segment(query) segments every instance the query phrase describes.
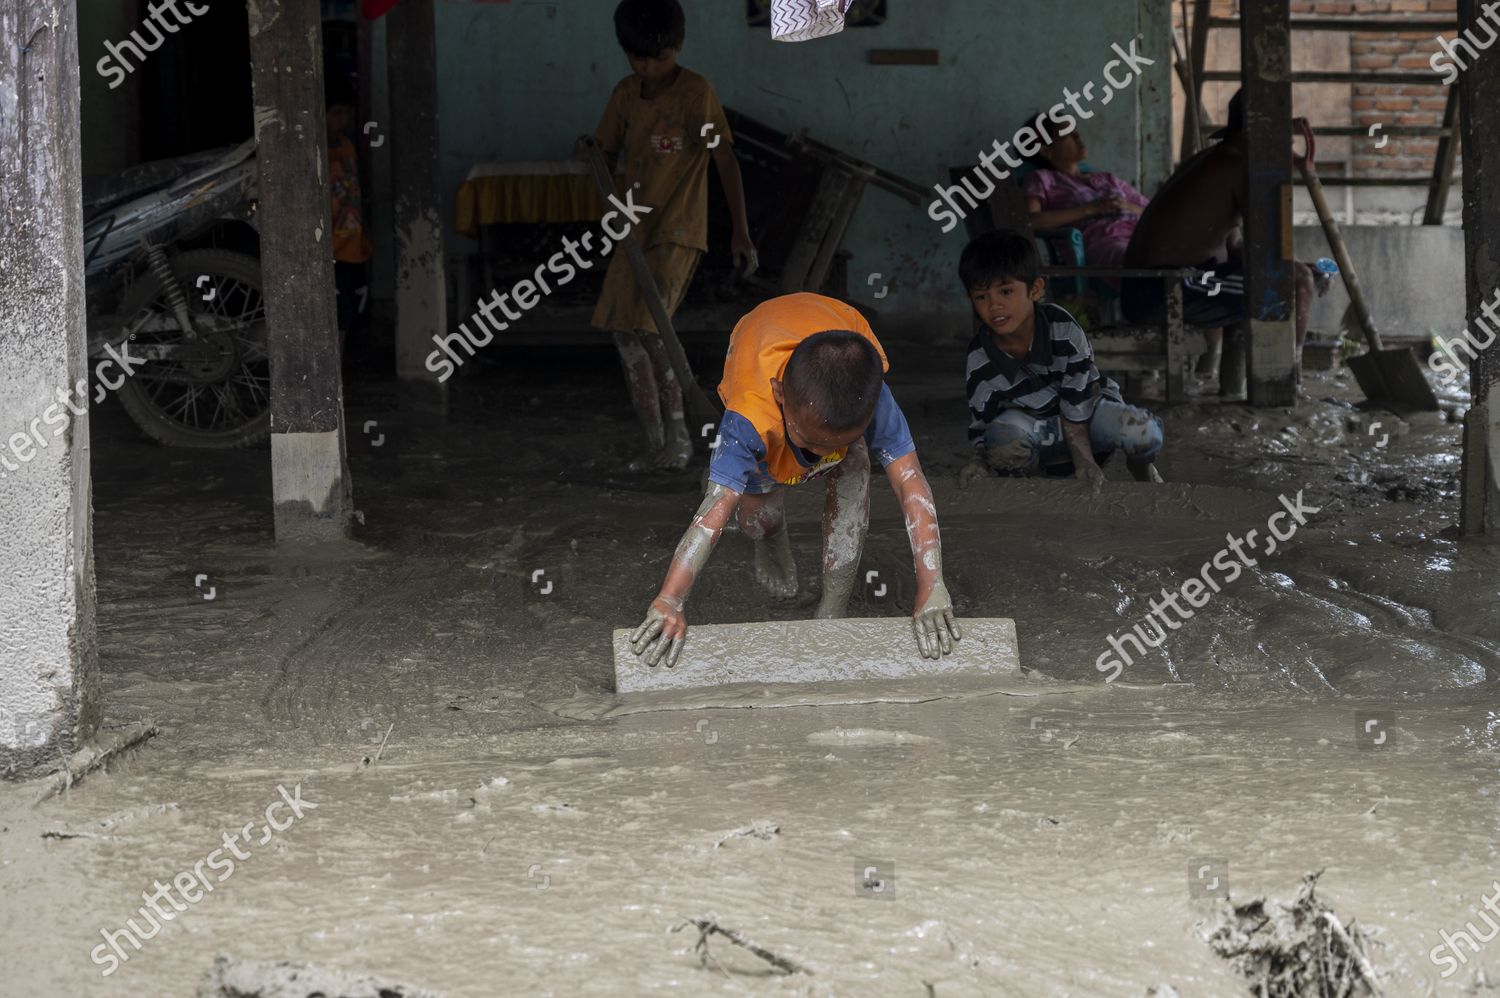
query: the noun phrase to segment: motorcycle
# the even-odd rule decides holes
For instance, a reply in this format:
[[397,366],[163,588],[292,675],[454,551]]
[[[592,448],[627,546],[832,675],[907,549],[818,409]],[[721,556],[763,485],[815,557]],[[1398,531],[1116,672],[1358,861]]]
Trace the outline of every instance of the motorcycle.
[[140,361],[117,389],[123,408],[146,434],[165,445],[219,449],[256,444],[268,437],[270,421],[270,379],[261,270],[258,257],[227,249],[198,247],[203,238],[239,221],[255,229],[256,172],[254,139],[237,146],[134,166],[84,194],[85,248],[90,357],[108,357],[113,353]]

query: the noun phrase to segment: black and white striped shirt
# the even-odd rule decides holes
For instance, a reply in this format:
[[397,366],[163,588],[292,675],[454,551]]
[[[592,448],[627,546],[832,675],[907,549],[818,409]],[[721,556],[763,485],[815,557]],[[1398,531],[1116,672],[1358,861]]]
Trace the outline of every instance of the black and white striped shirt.
[[1093,350],[1083,330],[1066,310],[1049,302],[1036,305],[1034,338],[1026,357],[1018,360],[1000,350],[994,343],[992,330],[982,326],[970,344],[967,359],[967,391],[971,416],[969,439],[976,445],[982,440],[985,429],[1005,408],[1019,409],[1038,419],[1046,419],[1060,414],[1067,420],[1081,423],[1091,418],[1100,398],[1124,401],[1116,383],[1100,373],[1093,360]]

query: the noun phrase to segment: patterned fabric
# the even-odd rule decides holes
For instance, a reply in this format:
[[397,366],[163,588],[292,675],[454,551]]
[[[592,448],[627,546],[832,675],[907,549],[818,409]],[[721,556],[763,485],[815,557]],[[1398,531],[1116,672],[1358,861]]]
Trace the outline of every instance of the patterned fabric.
[[845,15],[852,0],[771,0],[771,31],[773,40],[788,42],[799,42],[827,36],[842,31],[845,25]]
[[626,189],[634,187],[634,202],[651,208],[635,228],[636,237],[645,249],[665,242],[707,251],[707,171],[712,148],[733,141],[727,119],[711,84],[700,75],[681,67],[676,80],[662,93],[647,101],[640,96],[641,81],[633,74],[616,85],[594,134],[608,157],[621,151]]
[[968,432],[971,444],[982,444],[986,429],[1005,409],[1019,409],[1037,419],[1048,419],[1059,414],[1073,423],[1089,421],[1101,398],[1124,402],[1117,385],[1098,371],[1087,335],[1067,311],[1048,302],[1036,305],[1032,345],[1023,359],[1013,358],[995,346],[990,329],[982,328],[970,343],[967,362],[967,389],[971,419]]
[[[1149,200],[1128,183],[1106,172],[1089,172],[1075,176],[1049,169],[1038,169],[1024,177],[1023,186],[1025,196],[1040,200],[1043,211],[1076,207],[1107,197],[1116,196],[1130,203],[1145,206]],[[1131,212],[1082,219],[1072,224],[1082,232],[1087,266],[1119,267],[1140,216]]]
[[[845,450],[821,457],[806,453],[787,440],[783,412],[775,401],[769,381],[781,378],[793,349],[811,334],[831,330],[847,330],[865,337],[876,349],[887,372],[890,364],[864,317],[853,307],[831,298],[806,292],[771,298],[743,317],[732,332],[719,394],[727,409],[710,466],[710,480],[739,492],[757,494],[822,476],[845,458]],[[883,384],[872,421],[864,436],[873,455],[883,467],[916,450],[906,420],[887,387]]]
[[338,141],[329,146],[332,237],[331,241],[334,259],[346,263],[365,263],[372,256],[372,244],[364,234],[356,148],[347,135],[340,134]]

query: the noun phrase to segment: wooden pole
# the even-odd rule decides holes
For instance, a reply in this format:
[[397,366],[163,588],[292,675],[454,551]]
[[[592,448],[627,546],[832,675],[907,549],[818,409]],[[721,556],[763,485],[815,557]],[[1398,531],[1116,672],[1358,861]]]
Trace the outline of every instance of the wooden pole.
[[276,541],[334,541],[348,536],[352,498],[346,459],[331,242],[331,216],[319,5],[308,0],[256,0],[248,6],[260,203],[261,256],[271,377],[271,442]]
[[41,775],[56,768],[58,759],[78,750],[96,731],[101,714],[96,637],[88,404],[92,402],[87,358],[81,201],[79,41],[74,0],[0,0],[0,262],[0,428],[0,519],[7,537],[0,545],[0,578],[4,578],[4,636],[0,640],[0,778]]
[[[1465,234],[1468,327],[1476,338],[1492,340],[1471,364],[1472,398],[1465,425],[1460,520],[1461,533],[1468,536],[1487,535],[1492,541],[1500,531],[1500,391],[1500,324],[1494,320],[1500,295],[1500,190],[1493,176],[1500,167],[1500,64],[1494,57],[1473,60],[1455,84],[1461,89],[1460,108],[1463,161],[1462,180],[1464,201],[1463,230]],[[1481,0],[1458,0],[1459,28],[1483,38]]]
[[418,385],[427,402],[441,408],[446,400],[446,385],[436,381],[424,366],[435,339],[448,333],[443,237],[434,0],[403,0],[387,16],[387,75],[389,87],[395,257],[395,330],[397,374],[405,391]]
[[1246,146],[1244,170],[1245,208],[1245,298],[1248,315],[1248,395],[1250,404],[1263,407],[1292,405],[1296,399],[1295,300],[1291,216],[1291,150],[1288,133],[1292,115],[1290,0],[1244,0],[1242,7],[1241,53],[1244,95]]

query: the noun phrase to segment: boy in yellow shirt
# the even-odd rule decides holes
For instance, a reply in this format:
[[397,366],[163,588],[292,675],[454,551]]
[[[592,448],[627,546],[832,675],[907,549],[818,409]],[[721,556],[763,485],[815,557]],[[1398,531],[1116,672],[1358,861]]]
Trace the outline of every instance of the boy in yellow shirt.
[[[617,37],[633,71],[614,88],[594,135],[607,156],[620,153],[633,201],[650,209],[633,228],[669,316],[677,310],[707,245],[707,166],[711,158],[719,172],[733,220],[732,255],[754,259],[754,245],[748,233],[742,179],[727,120],[710,82],[676,63],[685,38],[685,16],[678,0],[622,0],[614,14]],[[623,250],[616,250],[610,263],[591,325],[612,333],[625,368],[632,401],[646,433],[647,450],[629,463],[632,470],[684,468],[692,457],[692,440],[685,422],[683,392],[649,310],[638,289]]]

